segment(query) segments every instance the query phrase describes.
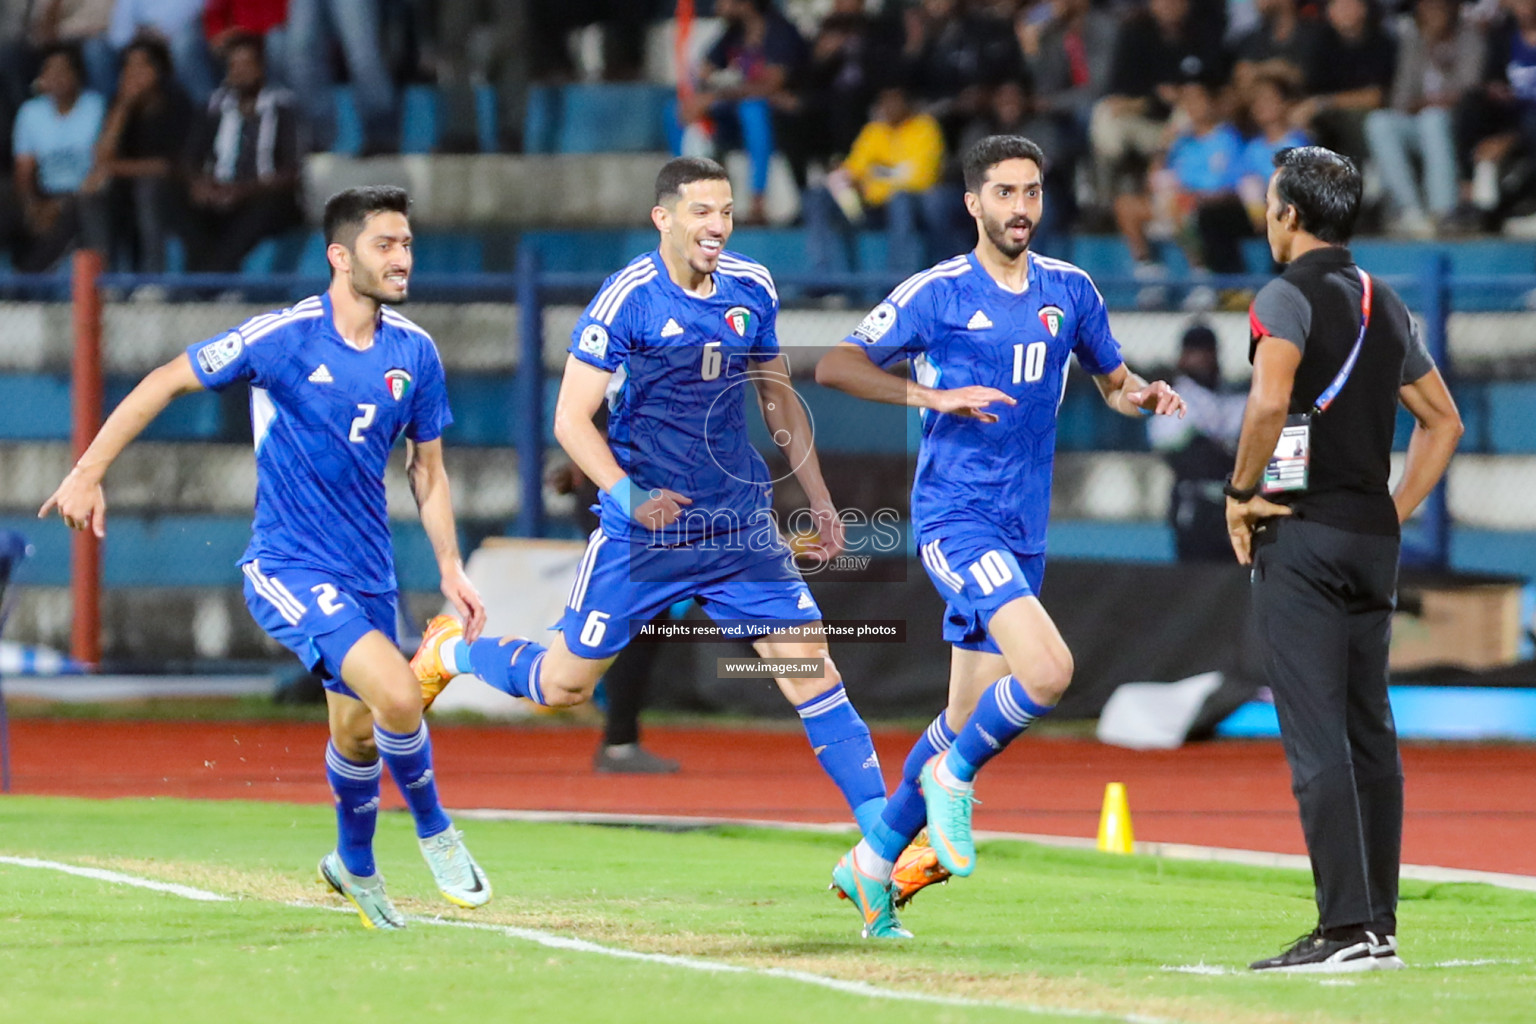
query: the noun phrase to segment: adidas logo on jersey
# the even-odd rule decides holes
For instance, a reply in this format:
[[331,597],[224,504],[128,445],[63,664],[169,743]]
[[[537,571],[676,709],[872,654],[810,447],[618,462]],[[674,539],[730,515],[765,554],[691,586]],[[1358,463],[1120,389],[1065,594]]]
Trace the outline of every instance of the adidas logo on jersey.
[[334,383],[334,378],[326,365],[322,363],[308,378],[308,382],[325,384]]
[[684,331],[675,319],[669,317],[660,333],[661,338],[667,338],[682,335]]
[[808,591],[802,591],[797,604],[797,610],[807,610],[815,607],[814,600]]
[[970,319],[967,324],[967,329],[976,330],[990,328],[994,326],[993,322],[986,316],[984,312],[977,310]]

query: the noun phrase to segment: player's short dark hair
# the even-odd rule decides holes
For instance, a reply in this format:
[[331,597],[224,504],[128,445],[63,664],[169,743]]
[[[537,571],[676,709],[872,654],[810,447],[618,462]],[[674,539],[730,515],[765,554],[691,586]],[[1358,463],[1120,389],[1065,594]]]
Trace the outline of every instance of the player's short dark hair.
[[1026,159],[1034,161],[1043,173],[1045,166],[1045,159],[1042,149],[1033,141],[1018,135],[992,135],[983,138],[971,146],[965,153],[962,159],[963,176],[966,190],[979,195],[985,184],[987,175],[991,168],[1002,162],[1013,159]]
[[338,243],[351,248],[368,218],[374,214],[384,212],[394,212],[409,215],[410,201],[405,189],[394,186],[363,186],[344,190],[333,195],[326,201],[323,219],[323,228],[326,245]]
[[715,160],[695,157],[678,157],[666,163],[659,172],[655,182],[655,204],[659,206],[669,206],[679,198],[683,187],[696,181],[721,180],[729,181],[729,177],[724,167]]
[[77,80],[84,85],[86,78],[86,70],[83,56],[80,46],[70,43],[61,42],[51,44],[42,49],[39,58],[39,67],[53,57],[62,57],[70,67]]
[[1326,243],[1338,245],[1348,242],[1354,231],[1362,200],[1362,179],[1357,167],[1349,158],[1321,146],[1283,148],[1274,155],[1273,162],[1277,169],[1276,194],[1282,204],[1296,209],[1301,229]]

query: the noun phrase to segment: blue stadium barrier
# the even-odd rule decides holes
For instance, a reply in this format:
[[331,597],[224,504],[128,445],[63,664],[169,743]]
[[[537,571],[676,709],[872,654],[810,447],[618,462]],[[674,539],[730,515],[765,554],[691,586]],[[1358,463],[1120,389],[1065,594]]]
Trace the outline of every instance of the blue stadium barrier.
[[[1459,740],[1536,740],[1536,690],[1518,688],[1410,686],[1391,686],[1388,693],[1397,734],[1404,739]],[[1272,703],[1251,702],[1243,705],[1216,727],[1216,735],[1226,738],[1272,738],[1280,736],[1276,709]]]

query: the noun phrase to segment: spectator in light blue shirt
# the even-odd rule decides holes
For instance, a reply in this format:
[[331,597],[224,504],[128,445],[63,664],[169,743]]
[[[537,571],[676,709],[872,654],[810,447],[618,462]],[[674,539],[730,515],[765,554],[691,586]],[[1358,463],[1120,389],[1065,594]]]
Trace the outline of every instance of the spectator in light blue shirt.
[[1255,129],[1255,134],[1246,142],[1239,169],[1238,192],[1257,232],[1264,231],[1265,203],[1268,182],[1274,171],[1273,156],[1281,149],[1310,145],[1311,140],[1307,133],[1292,126],[1292,111],[1295,101],[1294,88],[1287,78],[1273,74],[1260,74],[1253,79],[1249,89],[1249,118]]
[[206,103],[218,83],[205,35],[203,19],[207,0],[116,0],[107,37],[113,49],[121,55],[138,35],[148,35],[161,39],[170,50],[177,79],[195,105],[200,106]]
[[1221,118],[1210,83],[1194,79],[1179,86],[1178,109],[1187,127],[1174,138],[1152,178],[1154,208],[1163,221],[1171,224],[1193,267],[1219,274],[1241,274],[1245,271],[1240,242],[1253,232],[1236,190],[1245,143],[1235,127]]
[[23,221],[12,241],[17,269],[27,272],[44,271],[69,249],[79,229],[77,194],[90,171],[104,113],[104,103],[100,95],[84,90],[84,65],[78,49],[60,45],[45,51],[37,81],[40,94],[20,107],[13,132],[15,190]]

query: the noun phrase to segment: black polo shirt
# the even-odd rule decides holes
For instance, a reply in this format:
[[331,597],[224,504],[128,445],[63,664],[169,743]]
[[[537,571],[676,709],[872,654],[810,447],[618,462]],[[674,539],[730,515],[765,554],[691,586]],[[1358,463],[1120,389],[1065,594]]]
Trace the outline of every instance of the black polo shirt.
[[[1310,480],[1307,491],[1270,497],[1278,503],[1290,505],[1300,517],[1356,532],[1396,536],[1400,529],[1388,486],[1398,393],[1402,385],[1419,379],[1434,367],[1413,319],[1395,291],[1373,276],[1373,309],[1359,358],[1348,380],[1328,409],[1312,419]],[[1307,412],[1339,372],[1360,333],[1362,284],[1348,248],[1330,247],[1310,251],[1290,263],[1283,275],[1263,287],[1250,310],[1250,362],[1262,337],[1274,337],[1297,345],[1303,351],[1291,394],[1290,413]]]

